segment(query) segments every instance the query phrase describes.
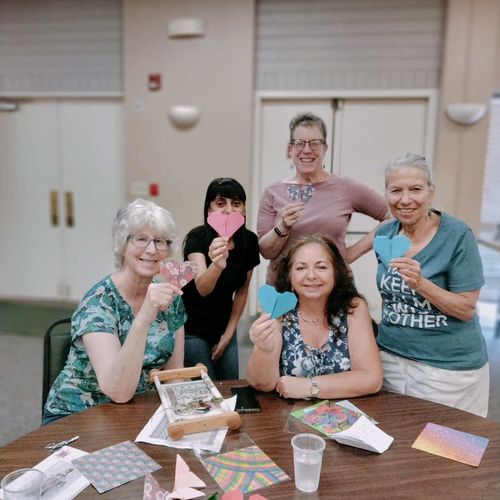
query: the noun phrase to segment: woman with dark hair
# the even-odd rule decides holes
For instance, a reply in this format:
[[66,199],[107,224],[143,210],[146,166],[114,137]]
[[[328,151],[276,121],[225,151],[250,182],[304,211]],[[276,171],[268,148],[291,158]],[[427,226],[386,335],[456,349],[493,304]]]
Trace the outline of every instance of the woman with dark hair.
[[342,256],[334,243],[322,236],[314,235],[301,238],[294,243],[280,264],[277,283],[278,291],[293,291],[297,296],[298,302],[295,308],[282,316],[281,321],[264,314],[253,323],[250,329],[250,337],[254,346],[247,368],[246,378],[252,386],[263,391],[275,390],[284,397],[297,398],[317,397],[329,399],[361,396],[379,391],[382,384],[382,368],[367,305],[357,291]]
[[191,230],[186,237],[184,244],[184,258],[197,264],[198,269],[195,279],[183,288],[183,298],[188,318],[186,324],[185,366],[191,366],[199,362],[206,364],[210,378],[215,380],[238,379],[238,350],[236,334],[236,327],[246,304],[248,289],[253,270],[260,262],[257,236],[243,225],[229,238],[221,236],[206,222],[210,213],[215,212],[226,214],[237,212],[245,216],[246,193],[240,183],[231,178],[217,178],[210,183],[207,190],[204,206],[204,224]]

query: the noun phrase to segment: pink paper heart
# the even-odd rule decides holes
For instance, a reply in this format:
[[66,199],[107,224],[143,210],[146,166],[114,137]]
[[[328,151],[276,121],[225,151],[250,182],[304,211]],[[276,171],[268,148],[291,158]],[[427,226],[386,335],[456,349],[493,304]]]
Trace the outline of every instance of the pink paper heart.
[[211,212],[207,219],[208,224],[221,236],[224,237],[229,238],[244,224],[245,220],[244,216],[238,212],[232,212],[228,214],[224,214],[220,212]]
[[160,272],[164,277],[167,282],[177,287],[182,288],[195,277],[197,269],[197,265],[191,261],[179,262],[173,259],[168,259],[161,262],[160,268]]

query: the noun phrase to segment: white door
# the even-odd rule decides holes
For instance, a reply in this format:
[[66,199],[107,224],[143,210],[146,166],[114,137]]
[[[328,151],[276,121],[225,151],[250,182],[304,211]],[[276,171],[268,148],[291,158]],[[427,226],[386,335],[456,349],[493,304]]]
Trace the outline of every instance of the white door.
[[[288,123],[297,112],[310,111],[322,117],[327,126],[329,150],[327,169],[337,174],[350,177],[367,184],[383,194],[383,165],[395,155],[409,151],[426,154],[431,150],[429,124],[434,118],[429,119],[429,102],[427,98],[410,99],[350,99],[296,100],[265,99],[261,102],[258,138],[259,142],[256,181],[254,185],[253,213],[255,222],[260,198],[265,187],[273,181],[291,175],[290,163],[286,157],[286,145],[288,141]],[[368,301],[373,318],[380,319],[380,301],[375,281],[376,259],[371,252],[352,265],[357,287]],[[348,229],[347,242],[352,244],[374,227],[376,222],[365,216],[355,215]],[[255,283],[255,289],[265,282],[266,260],[259,267]],[[250,313],[256,312],[255,292],[251,294]]]
[[[92,100],[21,101],[19,111],[0,114],[0,228],[3,242],[0,246],[0,298],[53,299],[79,300],[84,292],[98,279],[114,269],[111,251],[111,223],[117,210],[125,201],[123,165],[122,108],[120,101]],[[69,213],[66,204],[66,192],[71,195],[73,202],[73,217],[68,222]]]

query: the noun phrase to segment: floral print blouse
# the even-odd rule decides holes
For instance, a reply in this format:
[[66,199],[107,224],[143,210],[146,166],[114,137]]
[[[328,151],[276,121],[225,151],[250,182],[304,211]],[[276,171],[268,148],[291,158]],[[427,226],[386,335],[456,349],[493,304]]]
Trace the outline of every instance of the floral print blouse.
[[280,374],[308,378],[321,375],[349,371],[351,367],[348,349],[348,338],[347,315],[345,311],[332,317],[328,338],[324,345],[319,348],[313,348],[304,343],[301,335],[297,308],[283,315],[282,326],[283,343],[280,360]]
[[[100,391],[96,376],[81,337],[87,333],[98,332],[102,335],[115,335],[123,346],[134,319],[133,313],[129,305],[123,298],[109,275],[87,292],[72,317],[71,330],[72,343],[65,366],[51,388],[46,402],[44,415],[65,415],[78,412],[98,404],[109,402],[109,398]],[[148,330],[142,369],[136,393],[145,392],[152,388],[149,379],[149,373],[152,368],[161,369],[171,357],[174,349],[174,334],[185,322],[186,316],[182,300],[178,295],[167,310],[160,312]]]

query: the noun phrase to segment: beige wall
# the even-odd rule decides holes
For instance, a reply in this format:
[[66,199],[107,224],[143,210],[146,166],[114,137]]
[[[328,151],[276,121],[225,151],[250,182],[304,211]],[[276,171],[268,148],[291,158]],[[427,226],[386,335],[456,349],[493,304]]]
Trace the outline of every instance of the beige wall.
[[500,0],[449,0],[447,7],[443,70],[440,93],[440,106],[438,118],[435,161],[436,167],[436,182],[438,190],[437,203],[440,207],[466,221],[477,232],[479,228],[489,114],[476,124],[469,126],[458,125],[446,118],[445,111],[447,104],[461,102],[477,102],[488,104],[494,91],[500,89]]
[[[124,0],[124,33],[125,149],[127,186],[133,181],[159,182],[161,195],[154,200],[171,211],[179,225],[180,240],[194,226],[202,223],[202,208],[206,187],[213,178],[220,176],[230,176],[240,180],[250,197],[251,147],[253,99],[254,0]],[[206,33],[205,37],[186,39],[172,39],[167,37],[167,24],[176,17],[200,17],[205,21]],[[177,130],[168,120],[167,111],[171,105],[197,105],[201,110],[201,119],[195,127],[189,130]],[[161,73],[164,87],[158,92],[148,92],[147,87],[147,73]],[[134,112],[136,101],[143,101],[144,112]]]

